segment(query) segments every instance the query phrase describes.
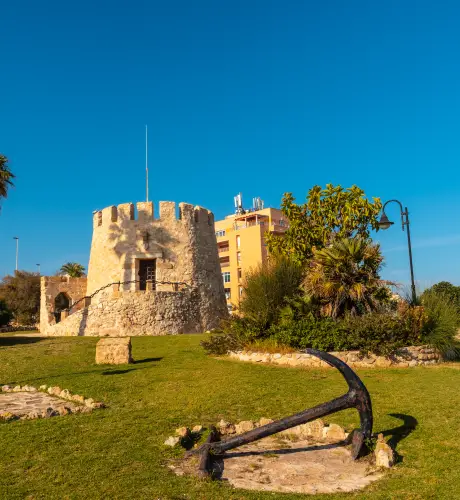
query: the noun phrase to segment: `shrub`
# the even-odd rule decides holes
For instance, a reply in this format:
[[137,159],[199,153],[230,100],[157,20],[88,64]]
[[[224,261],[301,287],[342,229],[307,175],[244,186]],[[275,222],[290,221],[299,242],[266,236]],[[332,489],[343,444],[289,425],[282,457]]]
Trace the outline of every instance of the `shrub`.
[[6,305],[5,301],[0,299],[0,327],[5,326],[9,324],[13,317],[13,315]]
[[360,317],[348,317],[343,320],[343,326],[349,338],[349,342],[353,347],[363,353],[373,353],[379,355],[388,356],[396,352],[399,348],[411,345],[416,345],[421,343],[421,333],[420,329],[415,328],[411,318],[405,318],[395,314],[381,313],[370,313]]
[[262,335],[271,325],[277,321],[281,309],[287,305],[289,299],[301,295],[300,286],[303,275],[301,266],[284,257],[272,257],[268,262],[261,265],[247,274],[243,288],[243,298],[239,307],[239,311],[245,319],[247,325],[251,325],[251,331],[257,335]]
[[457,316],[457,324],[460,324],[460,286],[455,286],[448,282],[440,282],[434,285],[429,289],[424,291],[421,297],[421,302],[423,302],[425,297],[433,293],[444,296],[446,300],[452,304],[455,307]]
[[311,315],[302,319],[286,321],[279,325],[273,326],[269,332],[271,338],[281,345],[286,345],[298,349],[313,348],[326,351],[345,350],[352,347],[340,322],[337,322],[329,318],[324,318],[318,319]]
[[422,301],[427,317],[427,321],[423,329],[422,338],[423,342],[437,349],[445,358],[450,359],[458,358],[460,354],[460,343],[456,338],[458,330],[458,315],[457,306],[446,295],[437,293],[433,291],[426,291],[422,297]]

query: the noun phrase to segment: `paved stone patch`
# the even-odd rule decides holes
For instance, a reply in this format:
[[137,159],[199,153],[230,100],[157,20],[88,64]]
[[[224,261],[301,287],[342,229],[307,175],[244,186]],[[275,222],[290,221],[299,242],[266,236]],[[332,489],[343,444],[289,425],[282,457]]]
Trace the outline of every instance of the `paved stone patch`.
[[216,472],[219,477],[237,488],[265,491],[272,491],[311,494],[346,492],[361,489],[382,477],[381,471],[373,469],[367,461],[353,461],[349,450],[339,443],[316,443],[311,439],[292,442],[271,438],[266,438],[259,441],[239,448],[226,453],[223,460],[216,462]]
[[69,408],[73,412],[77,412],[81,405],[52,396],[46,393],[38,392],[22,392],[0,393],[0,413],[5,412],[13,414],[21,417],[35,412],[39,414],[46,412],[48,408],[52,408],[55,411],[59,412],[59,410],[63,411],[64,408]]

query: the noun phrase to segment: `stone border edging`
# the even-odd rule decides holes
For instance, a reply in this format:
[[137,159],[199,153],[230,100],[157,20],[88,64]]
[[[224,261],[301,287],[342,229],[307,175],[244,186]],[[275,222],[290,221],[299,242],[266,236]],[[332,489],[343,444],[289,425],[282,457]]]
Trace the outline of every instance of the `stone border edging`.
[[77,408],[72,409],[68,407],[64,407],[58,411],[50,407],[45,411],[39,414],[38,412],[32,412],[26,415],[21,415],[8,412],[0,412],[0,421],[22,420],[28,420],[40,418],[46,418],[74,413],[87,413],[91,412],[95,409],[104,408],[105,404],[101,402],[97,402],[90,398],[86,398],[80,395],[71,393],[66,389],[62,389],[58,386],[53,386],[41,385],[38,389],[29,385],[22,386],[18,385],[13,387],[9,385],[4,385],[0,388],[0,392],[10,393],[19,392],[45,392],[52,396],[78,404]]
[[[432,365],[441,362],[441,356],[433,347],[426,346],[411,346],[399,349],[396,355],[388,357],[373,355],[361,356],[359,351],[353,351],[331,352],[330,353],[353,367],[364,367],[368,368],[393,366],[398,367],[410,367]],[[327,363],[309,354],[301,352],[297,352],[284,354],[277,353],[257,352],[244,350],[240,351],[229,351],[228,357],[243,361],[275,364],[299,367],[297,366],[317,368],[332,368]]]

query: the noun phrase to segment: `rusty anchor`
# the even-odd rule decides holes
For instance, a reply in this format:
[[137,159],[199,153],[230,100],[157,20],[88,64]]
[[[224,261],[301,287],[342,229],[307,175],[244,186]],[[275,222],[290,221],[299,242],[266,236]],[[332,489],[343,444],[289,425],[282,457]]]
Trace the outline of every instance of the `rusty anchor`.
[[373,421],[371,401],[368,391],[356,373],[343,361],[329,353],[313,349],[307,349],[303,352],[317,357],[339,370],[345,379],[349,389],[347,393],[330,401],[249,431],[231,438],[221,441],[218,431],[213,426],[205,444],[189,453],[200,457],[198,474],[203,477],[208,477],[212,469],[212,463],[213,457],[222,455],[224,452],[294,427],[345,409],[354,408],[358,409],[360,420],[360,429],[355,429],[351,435],[351,453],[354,460],[366,454],[367,450],[366,441],[371,438]]

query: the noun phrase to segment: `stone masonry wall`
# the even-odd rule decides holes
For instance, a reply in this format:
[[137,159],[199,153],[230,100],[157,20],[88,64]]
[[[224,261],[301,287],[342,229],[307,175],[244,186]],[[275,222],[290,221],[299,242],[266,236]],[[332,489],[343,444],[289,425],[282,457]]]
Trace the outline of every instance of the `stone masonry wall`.
[[[359,351],[354,351],[332,352],[330,353],[348,364],[349,366],[367,368],[396,366],[397,367],[410,367],[435,364],[440,362],[441,358],[434,348],[426,346],[411,346],[400,349],[396,356],[387,357],[379,356],[372,354],[364,357],[360,356]],[[229,357],[243,361],[278,364],[299,367],[307,367],[316,368],[320,367],[331,368],[328,364],[316,357],[302,352],[288,353],[287,354],[245,351],[229,352]]]
[[[48,326],[56,323],[54,314],[55,306],[55,299],[60,292],[65,293],[73,304],[86,295],[87,281],[87,277],[78,278],[74,278],[59,276],[48,277],[44,276],[41,280],[40,318],[40,330],[45,330]],[[83,308],[83,303],[76,306],[75,310]]]
[[199,292],[191,291],[167,292],[163,291],[143,291],[123,292],[106,295],[99,301],[71,315],[63,321],[55,325],[51,325],[40,333],[52,336],[120,336],[159,335],[203,332],[209,325],[201,323],[200,316]]

